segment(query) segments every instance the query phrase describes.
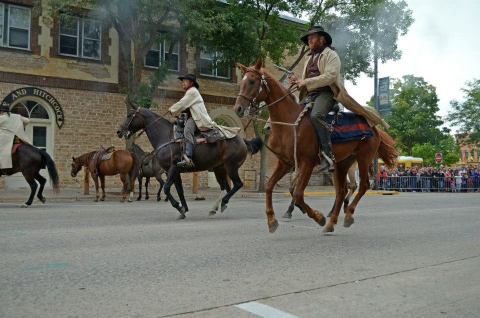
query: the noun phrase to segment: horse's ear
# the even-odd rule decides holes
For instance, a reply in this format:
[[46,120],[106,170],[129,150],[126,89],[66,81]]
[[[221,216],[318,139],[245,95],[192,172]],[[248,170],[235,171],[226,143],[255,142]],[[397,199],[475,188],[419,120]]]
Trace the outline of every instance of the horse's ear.
[[247,69],[248,68],[244,65],[240,63],[236,63],[236,66],[243,72],[241,73],[246,73]]
[[260,70],[263,65],[263,61],[262,57],[258,57],[254,66],[256,70]]

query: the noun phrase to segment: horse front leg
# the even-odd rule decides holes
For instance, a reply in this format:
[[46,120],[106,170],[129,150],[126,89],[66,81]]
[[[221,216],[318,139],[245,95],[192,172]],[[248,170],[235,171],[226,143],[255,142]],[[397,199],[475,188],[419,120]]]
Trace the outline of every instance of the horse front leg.
[[99,178],[100,178],[100,182],[102,193],[100,200],[101,201],[105,201],[106,194],[105,193],[105,177],[104,175],[100,175]]
[[98,176],[94,173],[92,171],[91,176],[94,181],[95,189],[96,193],[96,197],[94,201],[94,202],[98,202],[100,197],[99,189]]
[[142,176],[139,175],[137,178],[137,181],[139,185],[139,194],[137,198],[137,201],[140,201],[142,197],[142,178],[143,180]]
[[274,233],[278,227],[278,222],[275,217],[272,200],[272,196],[273,190],[278,181],[289,171],[290,167],[282,161],[278,160],[277,165],[273,173],[269,179],[266,185],[266,207],[267,223],[270,233]]
[[304,191],[310,179],[312,171],[313,171],[314,163],[306,162],[301,162],[298,169],[299,169],[298,177],[293,196],[296,207],[297,206],[305,213],[316,222],[321,226],[325,225],[326,219],[323,214],[316,210],[313,210],[309,205],[305,203],[304,198]]
[[185,213],[189,211],[188,206],[184,195],[183,182],[182,184],[181,174],[179,173],[175,176],[174,180],[174,184],[181,203],[182,209]]
[[185,217],[185,212],[184,207],[181,207],[179,203],[175,200],[170,191],[175,178],[175,174],[179,173],[177,168],[173,165],[169,170],[167,174],[167,180],[164,186],[164,192],[166,196],[170,202],[172,206],[173,207],[179,211],[180,215],[177,219],[184,219]]
[[128,179],[126,174],[120,174],[120,179],[121,177],[122,185],[121,200],[122,204],[126,200],[128,191]]

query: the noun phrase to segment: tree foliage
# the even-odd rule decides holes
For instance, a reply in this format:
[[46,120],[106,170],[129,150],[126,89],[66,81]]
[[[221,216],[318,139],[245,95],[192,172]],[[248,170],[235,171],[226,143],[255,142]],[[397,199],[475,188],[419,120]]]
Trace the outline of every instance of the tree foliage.
[[436,114],[439,111],[438,102],[439,101],[435,87],[429,84],[421,77],[416,77],[412,75],[407,75],[396,81],[392,90],[392,114],[386,119],[391,126],[390,131],[405,154],[413,155],[414,149],[427,149],[425,144],[430,144],[438,153],[442,149],[455,151],[451,145],[452,137],[448,134],[449,130],[441,127],[444,123],[440,116]]
[[460,132],[466,134],[468,142],[479,143],[480,141],[480,80],[476,79],[466,83],[466,87],[461,90],[464,92],[464,100],[460,102],[455,100],[450,102],[452,109],[448,116],[448,120],[453,124],[460,128]]

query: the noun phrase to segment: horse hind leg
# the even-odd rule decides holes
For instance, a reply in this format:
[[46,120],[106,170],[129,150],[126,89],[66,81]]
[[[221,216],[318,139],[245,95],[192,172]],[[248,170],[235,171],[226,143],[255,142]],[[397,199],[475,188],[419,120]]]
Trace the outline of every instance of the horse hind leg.
[[370,186],[368,178],[368,164],[364,165],[359,163],[360,180],[360,184],[358,192],[352,202],[347,208],[345,215],[344,223],[344,227],[350,227],[354,223],[354,219],[353,215],[356,208],[360,200],[369,188]]
[[[226,172],[223,166],[214,170],[215,177],[219,185],[221,190],[219,195],[216,200],[215,200],[211,209],[209,212],[209,216],[211,216],[215,215],[220,208],[221,206],[221,202],[222,198],[226,195],[227,192],[226,187],[228,186],[228,182],[226,179]],[[230,191],[231,189],[227,190]]]
[[[228,167],[227,165],[227,172],[230,179],[232,180],[233,184],[233,188],[229,191],[227,193],[222,199],[221,202],[221,212],[224,212],[230,199],[237,191],[243,187],[243,183],[239,176],[238,171],[239,167]],[[226,180],[225,178],[225,182],[227,182]]]
[[44,187],[46,183],[46,179],[38,173],[37,174],[35,177],[35,179],[39,182],[40,186],[38,191],[37,198],[43,203],[47,202],[45,201],[47,200],[43,197],[43,193]]
[[346,178],[349,162],[342,161],[336,164],[336,168],[334,173],[335,183],[334,181],[335,187],[335,191],[336,193],[334,207],[328,222],[324,230],[325,233],[334,232],[334,228],[337,223],[342,203],[344,199],[346,191]]
[[23,175],[28,184],[29,184],[31,191],[30,195],[27,201],[22,207],[28,207],[32,204],[33,200],[34,197],[37,190],[38,186],[36,182],[33,174],[27,174],[26,172],[22,172]]
[[149,200],[149,196],[148,189],[150,181],[150,177],[146,177],[145,186],[145,200]]

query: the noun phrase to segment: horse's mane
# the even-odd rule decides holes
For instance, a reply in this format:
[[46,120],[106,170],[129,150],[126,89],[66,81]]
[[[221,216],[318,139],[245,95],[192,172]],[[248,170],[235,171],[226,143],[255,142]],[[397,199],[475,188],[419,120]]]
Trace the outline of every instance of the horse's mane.
[[141,109],[152,115],[156,118],[160,118],[159,121],[162,121],[167,124],[171,126],[172,124],[169,120],[162,116],[156,113],[151,110],[146,108],[143,108]]
[[289,98],[291,102],[298,105],[298,104],[294,95],[292,94],[294,93],[290,93],[289,94],[287,89],[273,76],[271,74],[266,68],[262,68],[261,71],[265,76],[273,81],[281,90],[284,95],[285,95],[288,93],[288,99]]

